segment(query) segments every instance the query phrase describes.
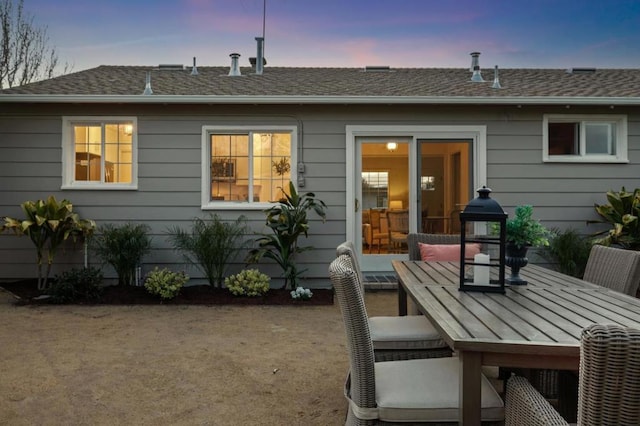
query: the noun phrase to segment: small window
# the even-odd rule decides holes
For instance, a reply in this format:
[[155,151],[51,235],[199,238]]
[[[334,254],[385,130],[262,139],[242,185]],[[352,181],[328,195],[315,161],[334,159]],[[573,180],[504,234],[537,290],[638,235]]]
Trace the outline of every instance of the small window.
[[626,116],[588,116],[566,115],[545,115],[543,121],[543,160],[547,162],[627,162],[627,123]]
[[228,128],[216,126],[205,126],[203,133],[203,151],[204,155],[203,170],[204,181],[202,202],[204,209],[226,207],[233,207],[253,205],[262,209],[265,203],[275,202],[283,198],[288,191],[288,183],[294,179],[294,173],[296,137],[295,127],[272,127],[250,129],[242,127],[238,128]]
[[388,208],[388,193],[389,171],[367,171],[361,173],[362,179],[362,187],[363,209],[380,208]]
[[136,122],[135,118],[108,118],[64,117],[63,122],[63,189],[135,189],[137,185],[136,166],[135,134]]

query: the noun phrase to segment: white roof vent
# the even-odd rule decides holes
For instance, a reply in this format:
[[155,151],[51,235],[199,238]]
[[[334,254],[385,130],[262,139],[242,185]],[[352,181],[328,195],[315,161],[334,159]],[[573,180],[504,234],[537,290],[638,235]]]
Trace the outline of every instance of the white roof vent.
[[494,72],[494,79],[493,83],[492,88],[496,89],[500,89],[501,87],[499,80],[499,78],[498,65],[495,65]]
[[154,93],[153,92],[151,88],[151,72],[149,71],[147,71],[146,76],[146,81],[145,88],[143,92],[143,95],[151,95]]
[[241,55],[237,53],[232,53],[230,54],[231,60],[231,65],[230,70],[228,74],[230,76],[239,76],[242,74],[241,73],[239,65],[239,58]]

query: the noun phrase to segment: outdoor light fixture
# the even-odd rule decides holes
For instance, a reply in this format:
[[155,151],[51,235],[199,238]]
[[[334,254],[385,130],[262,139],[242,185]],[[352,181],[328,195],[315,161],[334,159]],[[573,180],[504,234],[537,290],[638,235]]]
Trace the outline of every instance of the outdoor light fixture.
[[398,145],[396,142],[388,142],[386,145],[387,150],[391,152],[393,152],[397,149]]
[[[506,223],[507,215],[499,204],[489,197],[490,189],[485,186],[477,190],[479,196],[471,201],[460,214],[461,243],[460,268],[460,291],[475,291],[505,293],[505,257],[506,235]],[[475,234],[466,236],[467,223],[483,222],[486,226],[497,230],[497,236],[494,231],[489,235],[476,236]],[[480,244],[480,253],[476,254],[473,259],[465,258],[466,245],[470,243]],[[496,276],[496,268],[498,279],[492,279],[491,275]],[[498,249],[496,254],[496,245]]]

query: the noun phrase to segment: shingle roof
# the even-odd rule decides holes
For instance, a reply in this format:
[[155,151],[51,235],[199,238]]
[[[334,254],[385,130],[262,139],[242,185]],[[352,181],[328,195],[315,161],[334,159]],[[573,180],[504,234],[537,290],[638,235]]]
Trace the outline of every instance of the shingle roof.
[[228,76],[229,67],[198,67],[199,75],[191,76],[191,67],[170,70],[144,66],[99,66],[99,67],[0,91],[0,103],[4,97],[14,101],[22,97],[9,95],[72,96],[98,97],[103,96],[127,97],[128,102],[133,97],[143,97],[146,73],[150,70],[153,95],[144,96],[149,103],[156,99],[199,97],[224,98],[235,97],[239,99],[274,98],[317,99],[325,98],[351,100],[358,98],[362,103],[369,99],[392,102],[407,98],[415,99],[424,98],[430,101],[464,99],[470,102],[474,99],[494,100],[546,98],[625,99],[640,101],[640,69],[598,69],[594,72],[569,72],[563,69],[500,69],[501,89],[492,89],[493,69],[483,69],[484,84],[470,82],[471,73],[467,69],[439,68],[392,68],[387,71],[366,71],[361,68],[307,68],[265,67],[263,75],[254,75],[252,68],[242,68],[242,76]]

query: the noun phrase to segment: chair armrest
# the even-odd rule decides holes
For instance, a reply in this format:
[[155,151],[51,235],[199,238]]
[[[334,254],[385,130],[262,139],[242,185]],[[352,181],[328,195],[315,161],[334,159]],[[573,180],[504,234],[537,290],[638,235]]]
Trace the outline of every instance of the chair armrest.
[[513,375],[507,382],[506,388],[505,415],[505,426],[544,426],[569,425],[551,405],[524,377]]

